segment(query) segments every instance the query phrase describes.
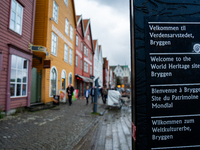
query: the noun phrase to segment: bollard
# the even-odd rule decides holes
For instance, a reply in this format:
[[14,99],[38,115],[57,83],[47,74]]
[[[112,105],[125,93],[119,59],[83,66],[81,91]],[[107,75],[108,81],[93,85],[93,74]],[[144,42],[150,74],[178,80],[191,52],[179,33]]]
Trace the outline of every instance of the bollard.
[[95,90],[94,103],[94,107],[92,108],[94,108],[93,112],[96,113],[97,113],[97,107],[98,93],[98,86],[99,88],[98,79],[99,79],[98,77],[95,81]]

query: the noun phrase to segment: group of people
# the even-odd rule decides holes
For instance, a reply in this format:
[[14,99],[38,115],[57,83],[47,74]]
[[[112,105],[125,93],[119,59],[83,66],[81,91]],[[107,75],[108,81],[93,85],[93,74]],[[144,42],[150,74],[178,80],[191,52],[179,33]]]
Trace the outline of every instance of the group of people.
[[[89,87],[90,86],[87,86],[85,91],[84,92],[84,96],[86,99],[86,104],[87,106],[89,102],[88,100],[91,95],[91,104],[95,103],[94,102],[95,92],[95,86],[92,86],[90,90]],[[72,98],[74,90],[74,88],[71,84],[70,82],[69,85],[66,90],[66,91],[68,95],[69,106],[73,105],[72,104]],[[106,104],[106,102],[108,90],[105,85],[104,87],[103,87],[100,89],[98,89],[98,96],[99,94],[100,92],[101,94],[103,103]]]

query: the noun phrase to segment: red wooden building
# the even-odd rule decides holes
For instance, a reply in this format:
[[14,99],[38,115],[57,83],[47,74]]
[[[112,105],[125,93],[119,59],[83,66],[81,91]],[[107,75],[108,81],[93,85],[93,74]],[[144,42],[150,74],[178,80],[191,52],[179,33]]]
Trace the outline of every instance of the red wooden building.
[[0,41],[0,107],[7,112],[11,109],[18,108],[16,107],[30,106],[31,88],[31,78],[32,52],[29,48],[29,44],[33,42],[34,24],[35,12],[35,4],[36,0],[0,0],[0,11],[1,9],[0,18],[0,34],[1,32]]
[[82,19],[82,15],[78,16],[77,17],[76,38],[76,46],[75,65],[75,89],[78,89],[79,91],[79,96],[81,96],[83,95],[87,85],[88,85],[91,87],[93,83],[92,76],[93,78],[93,62],[94,50],[92,37],[90,20],[88,19]]

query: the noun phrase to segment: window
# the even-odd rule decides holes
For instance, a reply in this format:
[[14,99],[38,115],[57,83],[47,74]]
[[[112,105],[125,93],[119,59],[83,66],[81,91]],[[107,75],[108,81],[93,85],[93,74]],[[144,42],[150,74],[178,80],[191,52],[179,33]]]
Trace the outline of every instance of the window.
[[83,43],[81,41],[81,51],[83,51]]
[[76,55],[76,68],[78,65],[78,55]]
[[65,5],[68,6],[68,0],[64,0]]
[[92,51],[90,54],[90,60],[92,60]]
[[56,2],[54,0],[53,3],[53,18],[56,23],[58,23],[58,6]]
[[73,84],[73,81],[72,83],[73,79],[72,81],[72,75],[73,74],[69,73],[69,83]]
[[86,46],[84,46],[84,55],[86,55]]
[[88,41],[90,41],[90,35],[88,33],[88,37],[87,35],[88,38]]
[[63,69],[61,76],[62,80],[61,87],[62,85],[62,90],[65,90],[66,88],[66,73]]
[[68,47],[65,43],[64,50],[64,61],[67,62],[68,62]]
[[27,90],[28,74],[28,60],[25,59],[21,57],[14,55],[12,55],[11,58],[11,68],[10,85],[10,91],[11,97],[14,97],[27,96]]
[[19,3],[14,0],[12,0],[11,4],[11,8],[10,21],[10,29],[16,32],[21,35],[22,31],[22,27],[23,13],[23,8]]
[[83,70],[83,60],[81,60],[81,70]]
[[90,73],[92,76],[92,66],[90,66]]
[[88,73],[88,63],[86,62],[84,62],[84,71]]
[[52,37],[51,50],[51,54],[56,55],[57,55],[57,36],[53,31],[52,33]]
[[70,54],[69,58],[70,56],[69,61],[70,65],[72,65],[73,59],[73,52],[71,48],[70,50]]
[[50,97],[52,97],[52,96],[57,94],[57,72],[55,68],[56,67],[52,67],[50,74]]
[[88,47],[86,51],[86,55],[88,58]]
[[78,35],[76,35],[76,45],[78,48]]
[[70,27],[70,39],[73,40],[73,28],[71,24]]
[[68,37],[69,31],[69,22],[67,18],[65,20],[65,33]]

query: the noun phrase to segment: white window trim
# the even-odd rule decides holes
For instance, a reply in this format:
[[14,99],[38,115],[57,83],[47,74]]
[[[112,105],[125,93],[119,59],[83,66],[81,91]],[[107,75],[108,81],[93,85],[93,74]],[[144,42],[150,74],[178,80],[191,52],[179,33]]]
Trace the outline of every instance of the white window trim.
[[72,81],[71,85],[73,85],[73,76],[71,72],[70,72],[68,76],[68,86],[69,84],[70,79],[69,81],[70,73],[72,76]]
[[83,52],[83,46],[84,48],[83,43],[83,42],[81,42],[81,52]]
[[52,32],[51,36],[54,36],[53,35],[53,33],[56,37],[57,35],[56,48],[56,54],[52,53],[52,37],[51,37],[51,55],[53,55],[57,57],[57,53],[58,41],[58,35],[53,32]]
[[[67,64],[68,63],[69,57],[69,46],[66,44],[64,44],[64,60]],[[65,50],[65,45],[68,47],[67,52],[67,61],[65,58],[65,53],[66,55]]]
[[[56,24],[58,24],[59,12],[59,7],[55,0],[53,0],[53,11],[51,12],[53,12],[52,16],[53,20]],[[54,3],[56,3],[58,8],[57,13],[58,11],[57,17],[57,21],[53,18],[54,10]]]
[[[26,85],[26,95],[14,96],[10,96],[10,98],[16,98],[23,97],[27,97],[28,95],[28,81],[29,67],[29,61],[26,59],[22,57],[20,58],[22,58],[26,60],[27,60],[27,68],[28,66],[27,71],[27,80],[26,78],[27,82],[25,83]],[[13,84],[17,85],[18,82],[17,81],[13,82],[10,81],[10,85],[11,84]],[[17,87],[16,85],[15,88],[15,95],[16,93]],[[16,69],[16,74],[17,74],[17,70],[20,70],[16,68],[15,71]],[[22,68],[22,75],[24,71],[23,70]],[[17,55],[16,55],[14,56],[21,57]],[[21,83],[22,86],[23,82],[23,80]],[[10,69],[12,70],[12,65]],[[22,88],[21,90],[21,95],[22,93]],[[11,56],[11,60],[12,62],[12,58]],[[11,77],[8,79],[10,80]],[[17,75],[16,77],[17,80]]]
[[81,58],[81,70],[83,70],[83,60]]
[[66,80],[65,83],[65,90],[67,86],[67,75],[65,70],[63,69],[61,73],[61,90],[62,88],[62,72],[65,72],[66,77],[65,80]]
[[[11,5],[12,5],[12,1],[15,1],[17,4],[17,9],[19,4],[21,7],[22,7],[22,11],[21,20],[21,31],[20,29],[21,32],[19,33],[14,30],[10,28],[10,23],[9,25],[9,29],[21,35],[22,35],[22,30],[23,22],[23,15],[24,7],[22,6],[15,0],[11,0]],[[15,29],[16,27],[17,22],[16,24],[17,21],[17,19],[16,15],[17,17],[17,12],[14,13],[16,13],[16,14],[15,18],[16,16],[15,24]],[[9,22],[11,19],[12,6],[10,8],[10,19]]]
[[49,97],[54,97],[52,96],[51,95],[51,80],[50,82],[51,78],[51,72],[54,68],[55,69],[57,74],[56,85],[56,96],[57,94],[58,81],[58,72],[56,67],[54,66],[52,66],[50,70],[50,74],[49,83]]
[[[73,40],[73,34],[74,30],[72,25],[70,25],[70,38],[72,42]],[[71,31],[72,28],[72,33]],[[72,36],[71,37],[71,35],[72,35]]]
[[76,35],[76,45],[78,48],[78,39],[79,39],[78,35]]
[[[69,0],[64,0],[65,5],[68,7],[68,1]],[[67,3],[65,2],[67,1]]]
[[78,67],[78,55],[76,55],[75,58],[75,66]]
[[[65,19],[65,33],[68,37],[69,35],[69,21],[66,17]],[[66,32],[66,20],[68,23],[68,29],[66,34]]]

